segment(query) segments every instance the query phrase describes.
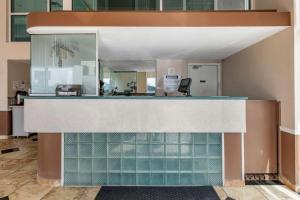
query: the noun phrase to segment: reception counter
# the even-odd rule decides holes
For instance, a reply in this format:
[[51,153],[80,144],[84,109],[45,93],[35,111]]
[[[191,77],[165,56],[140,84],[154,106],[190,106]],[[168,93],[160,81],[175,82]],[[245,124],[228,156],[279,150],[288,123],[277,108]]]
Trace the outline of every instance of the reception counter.
[[[25,102],[25,131],[32,132],[38,132],[40,140],[53,137],[60,137],[61,144],[60,169],[60,176],[54,178],[60,179],[62,185],[68,186],[113,185],[222,185],[226,183],[225,173],[226,169],[225,162],[224,138],[227,133],[240,135],[240,182],[244,177],[244,153],[243,136],[246,131],[246,102],[247,98],[243,97],[62,97],[26,97]],[[44,157],[38,162],[41,167],[39,177],[49,179],[42,166],[48,162]],[[46,145],[40,145],[40,150],[50,154],[51,150],[46,150]]]

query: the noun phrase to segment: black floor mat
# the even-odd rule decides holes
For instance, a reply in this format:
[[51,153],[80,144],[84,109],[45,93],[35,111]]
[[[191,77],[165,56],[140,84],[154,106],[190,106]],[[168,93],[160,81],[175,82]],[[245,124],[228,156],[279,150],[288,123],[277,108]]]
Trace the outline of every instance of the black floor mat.
[[215,191],[212,187],[172,187],[122,187],[113,187],[103,186],[97,195],[95,200],[218,200],[220,199]]

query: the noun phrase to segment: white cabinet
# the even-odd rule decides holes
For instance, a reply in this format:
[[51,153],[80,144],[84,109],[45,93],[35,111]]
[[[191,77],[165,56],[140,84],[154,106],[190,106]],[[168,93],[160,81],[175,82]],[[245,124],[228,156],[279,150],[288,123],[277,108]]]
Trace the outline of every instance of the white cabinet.
[[29,133],[25,132],[24,129],[24,106],[12,106],[13,122],[13,136],[24,136],[28,137],[29,135]]

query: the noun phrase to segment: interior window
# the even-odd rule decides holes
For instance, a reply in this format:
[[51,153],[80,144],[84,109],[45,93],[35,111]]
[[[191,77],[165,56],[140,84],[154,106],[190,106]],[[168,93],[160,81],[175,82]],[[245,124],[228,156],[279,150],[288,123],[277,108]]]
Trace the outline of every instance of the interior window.
[[12,15],[11,18],[11,41],[30,41],[30,36],[27,32],[26,29],[26,15]]
[[109,0],[109,10],[134,10],[135,8],[135,0],[121,0],[123,1],[117,0]]
[[189,10],[214,10],[214,0],[186,0],[186,9]]
[[63,10],[63,0],[50,0],[50,11],[56,11]]
[[11,0],[11,12],[14,13],[24,13],[36,11],[47,11],[47,0]]
[[183,10],[183,0],[163,0],[163,10]]
[[[10,40],[13,41],[30,41],[30,35],[26,32],[27,26],[26,24],[27,20],[27,14],[30,12],[46,12],[47,10],[47,0],[11,0],[10,17]],[[55,1],[59,1],[61,0],[57,0]]]

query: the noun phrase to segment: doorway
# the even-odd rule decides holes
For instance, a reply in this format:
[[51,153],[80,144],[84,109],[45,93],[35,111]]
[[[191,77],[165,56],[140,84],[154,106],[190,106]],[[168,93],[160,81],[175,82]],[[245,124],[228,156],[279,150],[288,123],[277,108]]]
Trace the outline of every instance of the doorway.
[[220,65],[218,64],[202,64],[199,63],[195,64],[189,64],[188,67],[188,77],[192,79],[191,90],[191,95],[196,96],[216,96],[220,95],[220,86],[219,82],[220,78]]

